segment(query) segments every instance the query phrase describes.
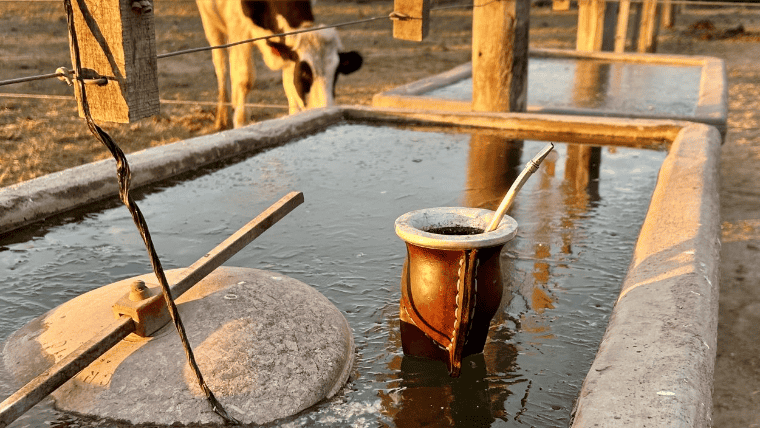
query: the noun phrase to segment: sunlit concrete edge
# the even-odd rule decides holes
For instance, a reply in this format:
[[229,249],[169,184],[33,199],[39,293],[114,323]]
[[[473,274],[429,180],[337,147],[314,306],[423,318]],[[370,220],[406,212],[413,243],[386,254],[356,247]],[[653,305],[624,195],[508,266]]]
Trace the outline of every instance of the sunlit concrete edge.
[[[692,116],[623,112],[584,108],[567,108],[533,105],[527,105],[527,112],[549,114],[654,119],[666,119],[704,123],[716,127],[724,137],[727,129],[728,101],[728,89],[725,65],[722,59],[711,57],[663,54],[620,53],[604,52],[584,52],[572,50],[542,48],[544,49],[530,49],[529,56],[533,58],[560,58],[593,59],[603,61],[641,63],[677,66],[701,66],[701,72],[698,101]],[[397,87],[373,96],[372,105],[376,107],[389,107],[430,110],[432,105],[434,110],[449,111],[472,111],[471,102],[438,98],[424,95],[429,92],[472,77],[472,63],[465,63],[445,72]]]

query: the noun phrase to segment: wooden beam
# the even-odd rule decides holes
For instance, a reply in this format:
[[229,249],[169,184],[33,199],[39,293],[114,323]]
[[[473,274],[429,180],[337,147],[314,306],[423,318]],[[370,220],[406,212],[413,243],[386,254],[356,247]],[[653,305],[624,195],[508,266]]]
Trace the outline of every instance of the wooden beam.
[[474,4],[473,15],[472,70],[473,82],[473,110],[501,112],[516,111],[525,111],[527,104],[527,90],[528,36],[530,0],[485,1],[477,0]]
[[[155,37],[153,14],[150,8],[133,8],[133,0],[72,0],[75,27],[80,61],[85,77],[104,77],[107,83],[101,86],[94,84],[85,85],[91,116],[97,120],[126,123],[157,114],[159,110]],[[75,92],[79,105],[80,116],[84,116],[81,104],[82,97],[79,87],[75,85]],[[70,40],[72,60],[74,64],[74,47]]]

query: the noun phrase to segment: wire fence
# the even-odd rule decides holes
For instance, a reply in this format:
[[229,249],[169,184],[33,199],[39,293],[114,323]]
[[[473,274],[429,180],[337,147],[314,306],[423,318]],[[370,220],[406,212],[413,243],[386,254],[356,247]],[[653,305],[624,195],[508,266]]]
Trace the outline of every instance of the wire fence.
[[[162,59],[176,56],[227,48],[243,44],[283,37],[304,33],[318,31],[331,28],[338,28],[361,24],[381,20],[400,20],[415,19],[396,12],[390,12],[389,14],[332,24],[306,28],[263,36],[220,45],[209,46],[205,46],[157,54],[157,59]],[[19,83],[56,78],[65,78],[67,74],[59,70],[58,72],[17,78],[0,81],[0,87]],[[488,2],[480,5],[455,5],[443,6],[431,9],[431,11],[437,11],[453,9],[464,9],[483,6],[492,2],[502,0],[492,0]],[[49,2],[58,1],[56,0],[32,0],[30,1]],[[0,0],[0,2],[16,2],[21,0]]]
[[[16,93],[0,93],[0,98],[38,99],[62,101],[76,101],[75,95],[48,95],[38,94]],[[175,105],[191,105],[212,106],[216,106],[220,103],[213,101],[174,100],[170,99],[161,99],[158,101],[162,104]],[[289,106],[282,104],[252,103],[245,103],[244,107],[267,109],[287,110]],[[232,106],[232,103],[229,102],[221,104],[228,106]]]
[[[228,48],[242,44],[283,37],[330,28],[340,28],[383,20],[395,20],[414,19],[407,16],[393,12],[387,14],[337,23],[306,28],[243,40],[227,44],[212,46],[204,46],[162,53],[157,55],[157,59],[163,59],[177,56]],[[661,3],[668,3],[674,5],[687,5],[733,7],[760,7],[760,0],[755,0],[743,2],[739,1],[675,0],[657,0]],[[15,78],[0,81],[0,87],[22,83],[56,78],[70,82],[71,72],[60,67],[56,72]],[[471,9],[484,6],[499,0],[487,0],[481,3],[476,0],[472,3],[438,6],[431,8],[431,12],[458,9]],[[57,96],[28,94],[14,94],[4,93],[0,97],[13,98],[19,98],[58,99]],[[174,104],[218,105],[216,102],[169,100],[160,100],[161,103]],[[5,3],[57,3],[61,0],[0,0],[0,4]],[[262,104],[245,104],[251,107],[278,109],[284,109],[288,107],[282,105]],[[195,3],[196,0],[169,0],[153,1],[158,4]],[[606,0],[610,2],[628,1],[632,3],[641,3],[647,0]],[[60,99],[69,99],[67,96]]]
[[[339,28],[381,20],[395,20],[414,19],[407,16],[393,12],[388,13],[390,14],[332,24],[306,28],[238,41],[221,45],[199,47],[157,54],[157,60],[176,56],[227,48],[247,43],[283,37],[330,28]],[[727,1],[681,0],[658,0],[658,2],[676,5],[693,5],[735,7],[760,7],[760,0],[749,2]],[[20,83],[31,81],[66,77],[62,72],[51,73],[17,78],[0,81],[0,87]],[[431,8],[431,12],[455,9],[470,9],[484,6],[498,0],[491,0],[478,5],[476,0],[471,4],[458,4]],[[34,2],[47,3],[57,2],[59,0],[0,0],[0,3]],[[642,3],[647,0],[606,0],[610,2],[628,1],[632,3]],[[166,3],[190,2],[194,4],[195,0],[167,0]]]

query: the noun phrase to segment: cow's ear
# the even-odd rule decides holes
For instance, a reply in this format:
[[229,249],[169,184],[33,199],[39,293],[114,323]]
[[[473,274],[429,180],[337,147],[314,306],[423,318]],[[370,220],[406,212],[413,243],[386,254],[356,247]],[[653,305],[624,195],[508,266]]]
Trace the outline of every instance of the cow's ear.
[[287,45],[283,43],[276,42],[271,40],[267,40],[267,44],[277,56],[279,56],[285,60],[294,61],[294,62],[298,60],[298,56],[296,52],[292,48]]
[[356,71],[362,66],[363,60],[362,56],[358,52],[354,51],[348,52],[339,52],[339,65],[337,71],[343,74],[348,74],[352,73]]

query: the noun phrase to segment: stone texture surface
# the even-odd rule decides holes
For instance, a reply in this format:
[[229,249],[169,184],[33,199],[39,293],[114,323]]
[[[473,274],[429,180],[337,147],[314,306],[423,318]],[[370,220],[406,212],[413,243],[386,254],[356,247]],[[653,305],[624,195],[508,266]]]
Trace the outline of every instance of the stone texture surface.
[[[342,314],[322,295],[308,285],[276,273],[253,269],[221,267],[178,299],[177,304],[204,379],[231,416],[245,423],[265,423],[297,413],[336,393],[346,382],[353,363],[354,347],[351,330]],[[220,419],[210,408],[187,364],[184,352],[173,325],[167,325],[152,338],[146,339],[131,335],[53,393],[58,408],[79,413],[146,424],[199,423],[220,423]],[[4,353],[6,366],[21,382],[25,382],[73,350],[112,317],[110,305],[128,290],[129,279],[91,291],[52,310],[15,333],[7,340]],[[153,274],[138,277],[150,285]],[[182,270],[168,271],[169,281]]]

